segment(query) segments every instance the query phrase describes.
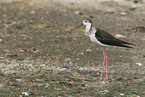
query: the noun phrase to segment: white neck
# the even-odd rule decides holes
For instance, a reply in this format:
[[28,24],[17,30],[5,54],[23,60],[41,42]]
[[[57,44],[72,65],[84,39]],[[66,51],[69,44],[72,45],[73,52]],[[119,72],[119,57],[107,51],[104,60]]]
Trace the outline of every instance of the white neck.
[[91,23],[88,23],[86,26],[86,33],[90,33],[89,32],[91,29]]

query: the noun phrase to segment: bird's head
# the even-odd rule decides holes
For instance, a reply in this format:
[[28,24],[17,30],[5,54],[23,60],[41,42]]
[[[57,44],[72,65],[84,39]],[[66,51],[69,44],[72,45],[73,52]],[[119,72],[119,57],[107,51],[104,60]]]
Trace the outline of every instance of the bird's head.
[[90,25],[91,28],[92,22],[90,18],[84,18],[83,21],[84,22],[73,29],[74,30],[78,28],[83,25],[88,26]]
[[91,19],[89,18],[85,18],[84,20],[83,18],[83,23],[81,24],[88,26],[86,25],[91,25],[92,23]]

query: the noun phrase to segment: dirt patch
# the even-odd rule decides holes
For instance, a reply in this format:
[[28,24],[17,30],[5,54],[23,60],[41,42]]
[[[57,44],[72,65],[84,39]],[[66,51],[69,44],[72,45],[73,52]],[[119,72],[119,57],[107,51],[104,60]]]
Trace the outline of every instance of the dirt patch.
[[[79,9],[70,9],[65,7],[55,6],[38,7],[29,5],[31,3],[15,2],[7,4],[3,2],[0,7],[0,49],[0,85],[1,97],[6,96],[15,96],[26,95],[28,94],[34,96],[102,96],[138,96],[142,97],[145,93],[143,90],[145,90],[144,82],[145,66],[144,68],[145,60],[145,45],[143,45],[145,41],[144,33],[140,33],[140,31],[135,31],[131,29],[137,26],[144,26],[145,16],[144,10],[137,9],[133,10],[128,7],[122,8],[121,9],[117,7],[117,11],[104,11],[93,9]],[[72,32],[69,31],[81,23],[84,17],[91,17],[94,25],[101,29],[105,30],[109,32],[113,35],[120,34],[127,37],[117,37],[121,39],[135,44],[133,49],[120,48],[110,47],[106,48],[108,56],[109,80],[99,82],[100,72],[103,59],[102,53],[102,49],[95,44],[90,41],[89,38],[84,35],[84,27],[80,28]],[[143,64],[138,66],[138,63]]]

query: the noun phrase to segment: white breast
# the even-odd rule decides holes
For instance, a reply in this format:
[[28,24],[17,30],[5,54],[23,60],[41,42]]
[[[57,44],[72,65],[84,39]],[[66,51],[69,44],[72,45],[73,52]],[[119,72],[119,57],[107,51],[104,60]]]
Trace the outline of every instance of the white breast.
[[[92,33],[88,35],[90,38],[90,40],[94,43],[98,44],[102,46],[109,46],[104,44],[103,45],[100,41],[99,42],[95,36],[95,33]],[[96,33],[97,33],[97,32],[96,31]]]

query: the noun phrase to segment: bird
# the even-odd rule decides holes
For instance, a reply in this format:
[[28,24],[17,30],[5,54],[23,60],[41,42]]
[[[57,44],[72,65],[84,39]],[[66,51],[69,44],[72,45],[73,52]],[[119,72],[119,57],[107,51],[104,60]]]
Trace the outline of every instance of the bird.
[[74,30],[82,26],[83,25],[87,26],[85,28],[85,35],[88,36],[89,36],[90,40],[94,43],[98,44],[98,45],[102,46],[103,54],[103,61],[101,73],[99,81],[102,81],[102,77],[105,61],[106,63],[106,78],[103,80],[108,80],[107,65],[107,58],[108,58],[105,50],[104,47],[111,46],[122,47],[129,48],[133,48],[129,45],[134,45],[134,44],[126,42],[116,38],[106,31],[100,29],[96,27],[93,27],[93,24],[91,19],[89,18],[84,18],[83,21],[83,23],[82,23],[73,29]]

